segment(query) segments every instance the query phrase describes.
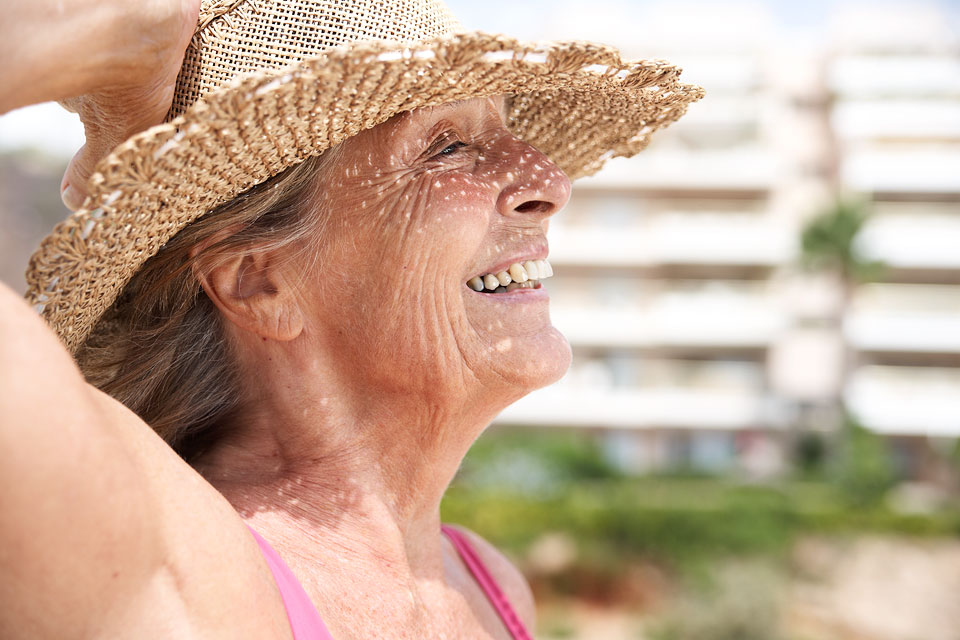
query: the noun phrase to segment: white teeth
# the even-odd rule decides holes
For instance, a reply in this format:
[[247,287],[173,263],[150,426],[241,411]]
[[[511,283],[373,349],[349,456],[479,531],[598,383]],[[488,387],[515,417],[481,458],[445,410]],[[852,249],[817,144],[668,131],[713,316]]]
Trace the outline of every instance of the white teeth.
[[509,273],[513,281],[519,283],[525,282],[529,279],[528,275],[526,271],[522,265],[518,263],[515,263],[509,267]]
[[524,270],[528,273],[528,278],[532,280],[539,279],[539,270],[537,265],[533,260],[529,260],[523,263]]
[[528,282],[521,283],[513,282],[506,286],[506,291],[508,292],[513,291],[517,289],[530,288],[535,288],[536,283],[533,281],[526,281]]
[[525,289],[537,286],[537,282],[553,275],[553,269],[548,261],[540,259],[541,260],[527,260],[521,263],[514,263],[506,270],[474,277],[467,281],[467,285],[472,289],[479,292],[484,290],[491,291],[504,288],[509,291],[515,290],[519,284],[523,284]]

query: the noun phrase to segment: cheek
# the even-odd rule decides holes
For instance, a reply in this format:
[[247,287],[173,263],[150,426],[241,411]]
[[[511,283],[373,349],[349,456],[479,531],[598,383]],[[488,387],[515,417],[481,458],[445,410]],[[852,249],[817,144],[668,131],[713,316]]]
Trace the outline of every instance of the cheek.
[[359,188],[356,193],[366,193],[366,196],[355,195],[350,209],[355,212],[352,223],[357,235],[371,246],[377,247],[380,260],[386,269],[402,267],[424,275],[436,267],[430,261],[443,260],[445,265],[468,259],[487,233],[493,208],[489,186],[472,176],[456,172],[412,172],[384,173],[377,184]]
[[[332,181],[324,205],[330,214],[322,250],[320,306],[333,299],[339,311],[336,321],[340,329],[368,342],[384,342],[396,349],[437,352],[436,357],[445,357],[443,344],[455,342],[463,282],[466,265],[486,238],[493,208],[488,185],[474,177],[457,172],[407,172],[377,171],[353,177],[348,170],[342,179]],[[422,337],[428,342],[418,344]]]

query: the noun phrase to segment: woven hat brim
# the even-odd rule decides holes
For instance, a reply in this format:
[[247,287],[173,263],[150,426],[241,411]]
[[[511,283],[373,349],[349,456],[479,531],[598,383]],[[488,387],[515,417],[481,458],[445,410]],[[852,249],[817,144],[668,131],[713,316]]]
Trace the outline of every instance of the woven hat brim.
[[81,209],[56,226],[32,257],[27,272],[28,300],[39,310],[71,352],[75,352],[138,269],[181,229],[210,210],[282,171],[402,112],[470,98],[511,94],[508,125],[512,132],[545,153],[573,179],[596,172],[611,157],[634,155],[646,146],[652,133],[679,118],[703,93],[702,88],[679,82],[680,69],[662,60],[626,62],[610,47],[580,42],[528,44],[501,36],[474,32],[446,36],[409,45],[372,42],[333,49],[279,73],[250,77],[210,94],[180,116],[130,138],[99,163],[88,185],[91,193]]

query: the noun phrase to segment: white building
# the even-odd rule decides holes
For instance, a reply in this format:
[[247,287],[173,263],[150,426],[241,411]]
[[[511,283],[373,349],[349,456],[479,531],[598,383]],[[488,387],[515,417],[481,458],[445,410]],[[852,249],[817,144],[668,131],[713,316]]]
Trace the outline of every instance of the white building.
[[[562,383],[528,397],[501,415],[501,423],[602,429],[611,434],[618,459],[636,469],[678,464],[721,469],[767,436],[815,418],[841,389],[848,408],[870,429],[893,436],[960,437],[960,56],[960,40],[935,9],[837,9],[823,40],[815,42],[781,34],[761,10],[747,9],[736,21],[742,32],[705,40],[696,25],[667,12],[643,32],[660,34],[663,42],[647,41],[648,48],[685,66],[684,78],[705,86],[707,97],[635,159],[613,161],[601,174],[578,183],[569,207],[551,223],[551,258],[558,277],[549,282],[555,324],[566,334],[574,349],[574,365]],[[804,223],[837,193],[864,194],[875,215],[859,239],[861,253],[888,265],[882,281],[860,287],[848,308],[827,277],[801,273],[797,267],[799,235]],[[629,44],[614,31],[589,35],[624,46]],[[688,41],[669,28],[679,23],[692,29]],[[852,349],[853,367],[844,366],[843,352]],[[828,321],[843,317],[842,336]],[[721,18],[704,14],[707,24]]]

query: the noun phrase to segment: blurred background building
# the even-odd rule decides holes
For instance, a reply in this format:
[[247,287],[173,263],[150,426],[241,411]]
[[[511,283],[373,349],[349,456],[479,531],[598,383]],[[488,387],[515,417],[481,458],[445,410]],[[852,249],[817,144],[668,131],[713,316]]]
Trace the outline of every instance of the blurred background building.
[[[908,472],[920,474],[928,439],[960,437],[960,39],[947,11],[923,4],[825,6],[820,32],[790,29],[770,6],[722,4],[699,7],[632,7],[636,21],[594,20],[589,37],[618,44],[632,56],[662,56],[683,66],[685,79],[705,86],[708,96],[636,158],[611,162],[598,176],[580,181],[568,209],[551,222],[551,259],[558,277],[549,283],[554,321],[574,345],[574,365],[562,383],[529,396],[500,416],[504,423],[605,429],[610,453],[626,468],[638,471],[684,466],[711,472],[745,466],[758,473],[774,473],[781,467],[785,433],[804,428],[829,432],[838,426],[837,398],[867,428],[891,437]],[[864,198],[871,215],[854,246],[864,258],[885,264],[875,281],[856,287],[849,298],[833,274],[801,270],[801,232],[814,216],[851,195]],[[579,15],[567,26],[560,15],[557,32],[583,30]]]

